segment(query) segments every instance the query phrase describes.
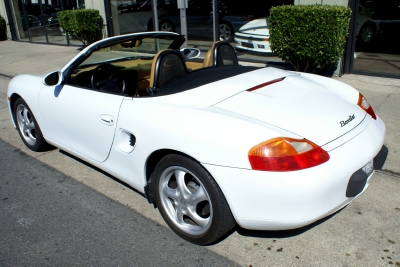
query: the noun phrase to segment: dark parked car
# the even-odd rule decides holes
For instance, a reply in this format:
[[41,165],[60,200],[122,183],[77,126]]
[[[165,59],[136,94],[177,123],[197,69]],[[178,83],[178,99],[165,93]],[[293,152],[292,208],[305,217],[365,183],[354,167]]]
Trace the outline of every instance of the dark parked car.
[[30,28],[40,27],[42,25],[41,20],[40,20],[36,17],[32,15],[21,15],[21,19],[23,30],[26,31]]
[[380,1],[373,1],[373,12],[370,20],[364,23],[360,30],[358,37],[359,42],[364,45],[368,44],[369,45],[377,42],[381,43],[386,41],[400,43],[399,31],[400,33],[400,0],[393,0],[389,1],[382,0]]
[[[25,12],[38,18],[38,19],[42,21],[46,27],[58,27],[59,23],[57,17],[57,13],[62,10],[60,7],[48,5],[49,4],[43,4],[42,3],[41,8],[39,4],[31,4],[29,5],[24,5]],[[42,11],[41,9],[42,6]]]
[[[197,0],[189,0],[186,12],[188,35],[191,35],[207,37],[212,36],[213,30],[213,18],[212,3],[211,1]],[[221,0],[219,2],[219,20],[220,40],[231,42],[234,40],[234,32],[240,30],[238,29],[251,20],[247,17],[234,14],[225,1]],[[165,31],[180,32],[180,10],[176,8],[170,12],[159,17],[159,30]]]

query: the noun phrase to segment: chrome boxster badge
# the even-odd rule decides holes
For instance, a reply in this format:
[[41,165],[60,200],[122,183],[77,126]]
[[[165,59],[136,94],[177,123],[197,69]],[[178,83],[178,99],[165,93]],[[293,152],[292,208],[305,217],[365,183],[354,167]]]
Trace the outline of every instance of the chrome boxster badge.
[[350,122],[355,119],[355,115],[353,114],[354,115],[349,115],[349,118],[347,120],[343,121],[340,122],[341,127],[343,127]]

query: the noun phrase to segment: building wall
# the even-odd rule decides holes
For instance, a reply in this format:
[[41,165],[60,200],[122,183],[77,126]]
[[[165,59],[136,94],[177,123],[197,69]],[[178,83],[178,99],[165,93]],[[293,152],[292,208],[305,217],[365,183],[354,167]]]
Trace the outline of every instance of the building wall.
[[[294,4],[297,5],[309,5],[314,4],[329,5],[348,6],[348,0],[294,0]],[[340,70],[342,63],[342,58],[339,60],[338,67],[334,73],[334,76],[338,76],[339,75],[341,70]]]
[[[5,7],[4,1],[0,1],[0,14],[5,20],[7,25],[9,24],[8,21],[8,19]],[[11,39],[10,29],[8,25],[7,27],[7,35],[8,39]]]
[[105,9],[104,2],[103,0],[85,0],[85,8],[88,9],[92,9],[99,10],[101,17],[102,15],[103,21],[103,36],[104,38],[108,36],[107,30]]
[[294,4],[297,5],[304,5],[317,4],[330,5],[347,6],[348,6],[348,0],[294,0]]

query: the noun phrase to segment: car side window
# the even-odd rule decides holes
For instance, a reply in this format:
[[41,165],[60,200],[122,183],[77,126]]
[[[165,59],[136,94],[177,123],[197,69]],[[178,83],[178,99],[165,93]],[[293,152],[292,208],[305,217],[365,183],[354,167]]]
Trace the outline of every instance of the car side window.
[[136,96],[141,95],[150,84],[150,75],[153,57],[159,51],[168,48],[173,40],[169,39],[164,40],[151,38],[145,38],[138,40],[132,40],[126,41],[104,48],[95,51],[87,58],[71,71],[71,73],[66,82],[72,85],[102,92],[122,94],[130,96]]

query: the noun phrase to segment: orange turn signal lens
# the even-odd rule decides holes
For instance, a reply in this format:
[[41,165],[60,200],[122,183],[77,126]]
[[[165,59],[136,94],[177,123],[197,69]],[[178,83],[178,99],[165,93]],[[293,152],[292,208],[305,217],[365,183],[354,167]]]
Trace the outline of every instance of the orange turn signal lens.
[[275,138],[262,143],[251,148],[248,155],[251,166],[253,170],[272,171],[292,171],[304,169],[319,165],[329,160],[329,154],[319,146],[305,139],[298,139],[279,137],[280,138]]
[[358,106],[360,107],[369,114],[372,118],[376,120],[376,115],[372,107],[367,101],[365,97],[360,93],[359,92]]

